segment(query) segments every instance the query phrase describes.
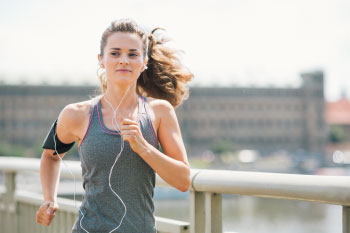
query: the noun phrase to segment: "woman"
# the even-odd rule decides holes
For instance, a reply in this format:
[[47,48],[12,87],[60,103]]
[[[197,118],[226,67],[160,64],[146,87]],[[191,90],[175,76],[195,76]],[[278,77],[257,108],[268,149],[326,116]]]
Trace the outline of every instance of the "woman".
[[[156,233],[153,213],[154,209],[152,197],[155,183],[155,172],[172,186],[184,192],[190,188],[190,168],[174,109],[180,104],[188,92],[185,84],[194,77],[181,63],[176,56],[176,52],[164,46],[166,39],[156,39],[153,31],[148,36],[133,20],[116,20],[103,32],[98,58],[100,67],[103,71],[99,76],[103,94],[92,100],[70,104],[63,109],[44,142],[40,172],[44,201],[37,213],[37,223],[49,226],[58,208],[57,201],[57,189],[59,174],[60,159],[57,154],[62,157],[74,142],[78,143],[81,162],[85,194],[72,232],[93,232]],[[162,150],[158,150],[160,143]]]

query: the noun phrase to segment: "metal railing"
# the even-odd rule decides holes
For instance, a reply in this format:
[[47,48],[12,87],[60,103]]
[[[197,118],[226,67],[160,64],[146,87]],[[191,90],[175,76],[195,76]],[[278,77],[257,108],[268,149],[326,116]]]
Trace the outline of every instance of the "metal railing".
[[[174,232],[209,233],[222,233],[222,194],[233,194],[283,199],[288,199],[338,205],[343,206],[343,233],[350,233],[350,177],[338,176],[322,176],[252,172],[241,172],[217,170],[202,170],[192,169],[191,173],[192,183],[190,194],[190,223],[156,217],[158,232]],[[42,199],[41,195],[15,191],[15,175],[21,171],[29,171],[38,172],[40,159],[34,159],[0,157],[0,170],[5,173],[6,192],[0,196],[0,231],[6,233],[29,232],[69,232],[61,227],[67,225],[72,226],[77,211],[72,200],[64,199],[59,199],[60,210],[61,214],[57,216],[56,222],[52,224],[52,228],[43,227],[36,224],[34,215]],[[81,177],[81,170],[79,162],[69,162],[68,165],[76,177]],[[61,165],[61,177],[72,177],[67,169]],[[168,186],[161,178],[157,176],[156,186]],[[11,225],[11,228],[1,229],[4,225]]]
[[[16,189],[16,175],[21,172],[34,172],[38,173],[40,168],[40,160],[32,158],[0,157],[0,171],[4,172],[5,182],[5,191],[0,191],[0,233],[37,233],[41,232],[50,233],[64,233],[71,232],[74,222],[78,215],[78,211],[73,200],[62,198],[58,198],[59,209],[54,219],[49,227],[43,226],[37,223],[35,219],[36,212],[43,202],[43,198],[41,194]],[[160,217],[156,217],[157,233],[184,233],[189,232],[189,223]],[[76,178],[81,179],[81,171],[80,162],[76,161],[64,161],[69,167],[61,166],[61,178],[72,178],[71,174],[68,169],[69,168]],[[81,202],[77,201],[77,206],[80,206]]]

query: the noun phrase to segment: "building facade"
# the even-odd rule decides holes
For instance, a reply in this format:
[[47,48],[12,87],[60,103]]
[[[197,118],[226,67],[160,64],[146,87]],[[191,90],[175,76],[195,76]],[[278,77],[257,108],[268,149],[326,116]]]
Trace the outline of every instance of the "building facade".
[[217,140],[224,140],[233,144],[235,149],[252,149],[267,153],[282,150],[295,152],[300,150],[323,154],[327,140],[327,130],[325,120],[325,111],[323,77],[323,72],[302,73],[303,85],[299,88],[191,88],[190,97],[177,111],[179,121],[182,128],[183,136],[187,145],[194,149],[193,154],[201,153]]
[[[183,103],[176,111],[184,140],[190,155],[198,155],[210,149],[216,141],[225,141],[232,144],[235,149],[254,149],[266,153],[281,150],[285,150],[293,152],[301,150],[320,154],[324,153],[327,140],[327,130],[325,120],[325,110],[323,76],[321,71],[300,74],[304,83],[298,88],[244,88],[232,87],[228,88],[200,87],[190,89],[190,98]],[[18,143],[29,145],[44,138],[50,126],[64,106],[70,103],[81,101],[95,95],[97,88],[89,86],[15,86],[1,85],[0,90],[0,140],[5,140],[11,143]]]
[[26,146],[30,146],[43,141],[50,127],[61,111],[67,104],[88,99],[90,95],[95,93],[96,87],[59,86],[29,86],[2,85],[0,88],[0,139],[13,144],[17,144]]

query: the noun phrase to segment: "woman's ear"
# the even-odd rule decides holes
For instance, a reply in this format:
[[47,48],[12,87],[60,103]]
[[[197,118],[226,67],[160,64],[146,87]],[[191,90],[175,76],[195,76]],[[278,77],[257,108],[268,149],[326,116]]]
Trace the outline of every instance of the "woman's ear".
[[142,69],[141,73],[148,68],[147,63],[148,65],[148,58],[146,58],[144,62],[144,65]]
[[98,55],[98,59],[99,63],[98,64],[100,68],[104,68],[101,55],[99,53]]

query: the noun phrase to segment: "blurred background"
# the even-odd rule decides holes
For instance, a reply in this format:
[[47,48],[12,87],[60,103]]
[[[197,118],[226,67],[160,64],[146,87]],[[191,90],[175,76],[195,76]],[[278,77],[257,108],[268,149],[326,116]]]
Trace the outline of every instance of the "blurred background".
[[[196,76],[190,86],[190,96],[176,111],[192,168],[327,175],[349,175],[350,171],[350,2],[345,0],[302,0],[218,1],[207,0],[197,1],[138,1],[86,1],[1,0],[0,8],[0,156],[41,157],[41,143],[51,125],[65,105],[90,98],[98,92],[98,81],[96,75],[100,36],[112,20],[120,18],[133,18],[147,30],[159,27],[167,29],[167,35],[174,39],[168,45],[182,50],[182,60]],[[289,201],[227,196],[224,201],[224,230],[242,232],[319,232],[341,232],[341,207]],[[155,196],[156,204],[156,214],[182,220],[188,220],[187,203],[188,195],[157,187]],[[78,160],[77,147],[67,154],[66,159]],[[259,226],[260,230],[252,229],[252,225]],[[287,223],[291,228],[285,229]]]

